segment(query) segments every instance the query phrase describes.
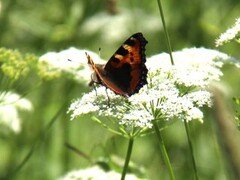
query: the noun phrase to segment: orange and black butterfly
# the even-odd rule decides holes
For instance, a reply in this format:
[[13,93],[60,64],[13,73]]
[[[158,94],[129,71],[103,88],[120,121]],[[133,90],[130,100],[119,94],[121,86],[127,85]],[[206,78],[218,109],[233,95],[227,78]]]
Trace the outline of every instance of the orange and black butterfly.
[[142,33],[136,33],[127,39],[113,55],[105,65],[99,64],[95,64],[89,55],[86,53],[88,59],[88,63],[94,71],[95,79],[97,80],[91,80],[90,85],[97,83],[101,84],[110,89],[117,94],[127,97],[139,92],[139,91],[147,82],[147,76],[148,70],[145,65],[146,60],[145,55],[145,47],[148,42],[143,36]]

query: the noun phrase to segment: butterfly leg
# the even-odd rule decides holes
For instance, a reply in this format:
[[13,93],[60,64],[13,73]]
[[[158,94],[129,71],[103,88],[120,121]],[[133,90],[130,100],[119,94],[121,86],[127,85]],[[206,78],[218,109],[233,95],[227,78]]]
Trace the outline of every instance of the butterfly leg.
[[93,86],[96,96],[98,96],[97,91],[95,84],[94,82]]
[[106,86],[105,91],[107,96],[108,102],[107,103],[110,108],[110,97],[108,95],[107,88]]

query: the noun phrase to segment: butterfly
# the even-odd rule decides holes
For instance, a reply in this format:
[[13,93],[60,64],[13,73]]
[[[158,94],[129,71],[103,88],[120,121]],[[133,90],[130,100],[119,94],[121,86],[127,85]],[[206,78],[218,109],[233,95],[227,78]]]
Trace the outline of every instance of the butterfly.
[[90,56],[86,52],[87,60],[88,58],[88,63],[93,70],[94,71],[91,82],[90,81],[89,85],[93,85],[94,83],[98,83],[110,89],[117,94],[127,97],[139,92],[139,91],[147,82],[147,76],[148,70],[145,64],[146,60],[145,55],[145,47],[148,42],[144,37],[142,33],[139,32],[134,34],[128,38],[112,56],[106,64],[95,64]]

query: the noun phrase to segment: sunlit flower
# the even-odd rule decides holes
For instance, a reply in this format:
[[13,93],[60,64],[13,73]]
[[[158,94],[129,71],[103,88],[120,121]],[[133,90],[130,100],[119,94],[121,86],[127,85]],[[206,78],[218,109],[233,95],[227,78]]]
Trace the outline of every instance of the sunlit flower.
[[1,92],[0,95],[0,125],[2,125],[6,126],[13,131],[13,132],[18,133],[21,131],[21,120],[18,112],[19,110],[28,111],[32,110],[32,105],[30,101],[25,98],[22,98],[17,94],[10,92]]
[[48,79],[51,79],[59,77],[64,73],[64,74],[68,75],[79,82],[89,82],[91,79],[91,74],[92,72],[88,69],[88,65],[86,56],[85,52],[86,52],[93,58],[96,63],[104,63],[104,61],[100,59],[98,55],[90,51],[86,50],[79,50],[73,47],[59,52],[49,52],[43,55],[39,58],[39,71],[41,76]]
[[239,40],[240,36],[240,18],[236,19],[234,26],[228,29],[227,30],[226,32],[222,33],[218,39],[216,41],[216,46],[220,46],[235,39],[235,40]]
[[225,62],[232,62],[232,58],[223,53],[217,52],[219,51],[200,48],[191,48],[175,52],[173,54],[174,61],[175,65],[171,65],[169,57],[166,53],[164,53],[147,58],[147,62],[146,64],[149,70],[148,77],[148,85],[146,85],[137,93],[128,98],[116,95],[110,90],[102,86],[91,92],[83,95],[83,97],[73,102],[68,111],[71,115],[71,119],[75,119],[79,116],[90,113],[98,117],[110,117],[115,119],[115,123],[122,125],[128,130],[137,127],[141,129],[148,129],[152,127],[152,120],[168,120],[177,119],[189,121],[196,120],[203,122],[204,115],[200,108],[205,107],[211,107],[211,93],[207,90],[210,83],[214,81],[219,81],[222,75],[221,68]]
[[[174,52],[173,55],[175,66],[172,66],[169,60],[169,56],[166,54],[160,54],[152,57],[148,59],[147,64],[151,71],[155,72],[160,70],[160,76],[167,78],[167,76],[172,77],[168,79],[175,81],[177,84],[182,85],[189,87],[194,86],[200,87],[204,87],[214,80],[218,80],[222,73],[220,69],[223,64],[223,59],[230,59],[230,57],[225,54],[219,52],[214,50],[210,50],[202,48],[193,48],[189,49],[183,49],[182,51]],[[218,57],[221,61],[217,60]]]
[[[58,179],[59,180],[91,180],[114,180],[121,179],[121,174],[118,173],[114,171],[105,171],[98,166],[93,166],[93,167],[85,169],[78,170],[72,171],[68,173],[64,176]],[[131,174],[127,174],[125,178],[127,180],[140,180],[135,175]]]

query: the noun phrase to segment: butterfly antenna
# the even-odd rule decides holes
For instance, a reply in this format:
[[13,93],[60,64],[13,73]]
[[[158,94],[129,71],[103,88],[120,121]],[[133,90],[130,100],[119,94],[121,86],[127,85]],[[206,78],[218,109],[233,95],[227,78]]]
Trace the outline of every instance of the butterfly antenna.
[[100,58],[101,56],[101,47],[99,47],[99,54],[98,54]]
[[70,61],[68,62],[77,63],[77,65],[84,65],[84,63],[79,61],[70,59],[69,58],[66,60]]

